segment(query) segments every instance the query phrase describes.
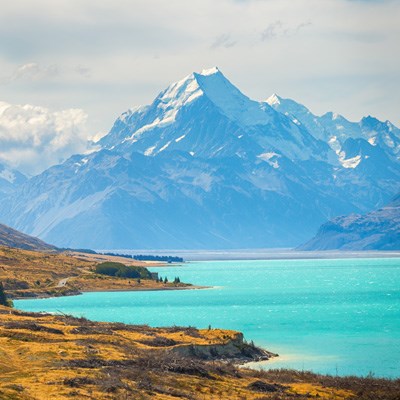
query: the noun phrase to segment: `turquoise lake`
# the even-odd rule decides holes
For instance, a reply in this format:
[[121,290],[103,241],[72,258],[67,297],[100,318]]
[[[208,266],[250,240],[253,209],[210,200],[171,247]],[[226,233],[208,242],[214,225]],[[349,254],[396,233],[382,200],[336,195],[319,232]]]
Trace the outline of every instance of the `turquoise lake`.
[[62,312],[101,321],[117,321],[136,324],[148,324],[152,326],[188,325],[204,328],[209,326],[227,328],[242,331],[248,340],[279,354],[279,358],[257,365],[263,368],[277,368],[286,367],[331,374],[364,376],[372,372],[375,376],[400,377],[400,258],[382,259],[292,260],[192,262],[179,266],[152,269],[171,280],[178,275],[182,281],[214,287],[209,289],[172,291],[86,293],[79,296],[57,298],[14,301],[18,309],[33,311]]

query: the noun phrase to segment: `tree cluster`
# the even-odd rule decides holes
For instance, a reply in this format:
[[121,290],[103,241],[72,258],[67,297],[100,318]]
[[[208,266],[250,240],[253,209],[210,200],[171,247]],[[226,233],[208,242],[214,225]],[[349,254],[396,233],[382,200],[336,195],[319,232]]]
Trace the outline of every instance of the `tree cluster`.
[[134,278],[151,279],[151,274],[146,268],[137,266],[128,266],[121,263],[113,262],[104,262],[96,265],[95,270],[96,273],[104,275],[111,276],[126,278]]

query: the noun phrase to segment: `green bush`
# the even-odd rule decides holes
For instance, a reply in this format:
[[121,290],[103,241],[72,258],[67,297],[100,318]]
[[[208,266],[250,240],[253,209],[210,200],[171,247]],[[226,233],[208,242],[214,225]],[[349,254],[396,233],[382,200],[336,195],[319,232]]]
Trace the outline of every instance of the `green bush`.
[[9,302],[6,297],[6,294],[5,294],[2,282],[0,282],[0,305],[8,306],[10,305]]
[[147,269],[143,267],[133,266],[128,266],[121,263],[113,262],[104,262],[97,265],[96,266],[95,272],[99,274],[118,277],[125,278],[134,278],[151,279],[151,273]]

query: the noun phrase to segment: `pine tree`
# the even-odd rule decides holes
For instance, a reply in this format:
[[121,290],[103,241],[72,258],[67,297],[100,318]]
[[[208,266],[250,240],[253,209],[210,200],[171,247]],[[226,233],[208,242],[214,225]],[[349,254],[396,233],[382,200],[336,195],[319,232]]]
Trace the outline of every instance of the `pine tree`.
[[8,306],[8,302],[5,294],[4,289],[2,282],[0,282],[0,305]]

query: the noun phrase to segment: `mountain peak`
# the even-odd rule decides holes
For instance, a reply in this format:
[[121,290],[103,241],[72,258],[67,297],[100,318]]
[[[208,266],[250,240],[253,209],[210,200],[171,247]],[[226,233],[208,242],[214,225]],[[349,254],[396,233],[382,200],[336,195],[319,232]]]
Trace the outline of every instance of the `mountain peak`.
[[276,105],[282,104],[281,103],[282,98],[276,94],[275,93],[273,94],[264,101],[271,106]]
[[269,113],[262,108],[260,103],[252,100],[244,94],[224,76],[218,68],[216,67],[210,69],[204,70],[200,73],[194,73],[193,75],[203,94],[222,111],[229,118],[237,122],[242,126],[259,125],[267,125],[270,121]]
[[222,74],[218,67],[214,66],[216,67],[214,67],[207,69],[203,69],[200,73],[200,75],[205,76],[207,76],[217,74],[219,73]]

